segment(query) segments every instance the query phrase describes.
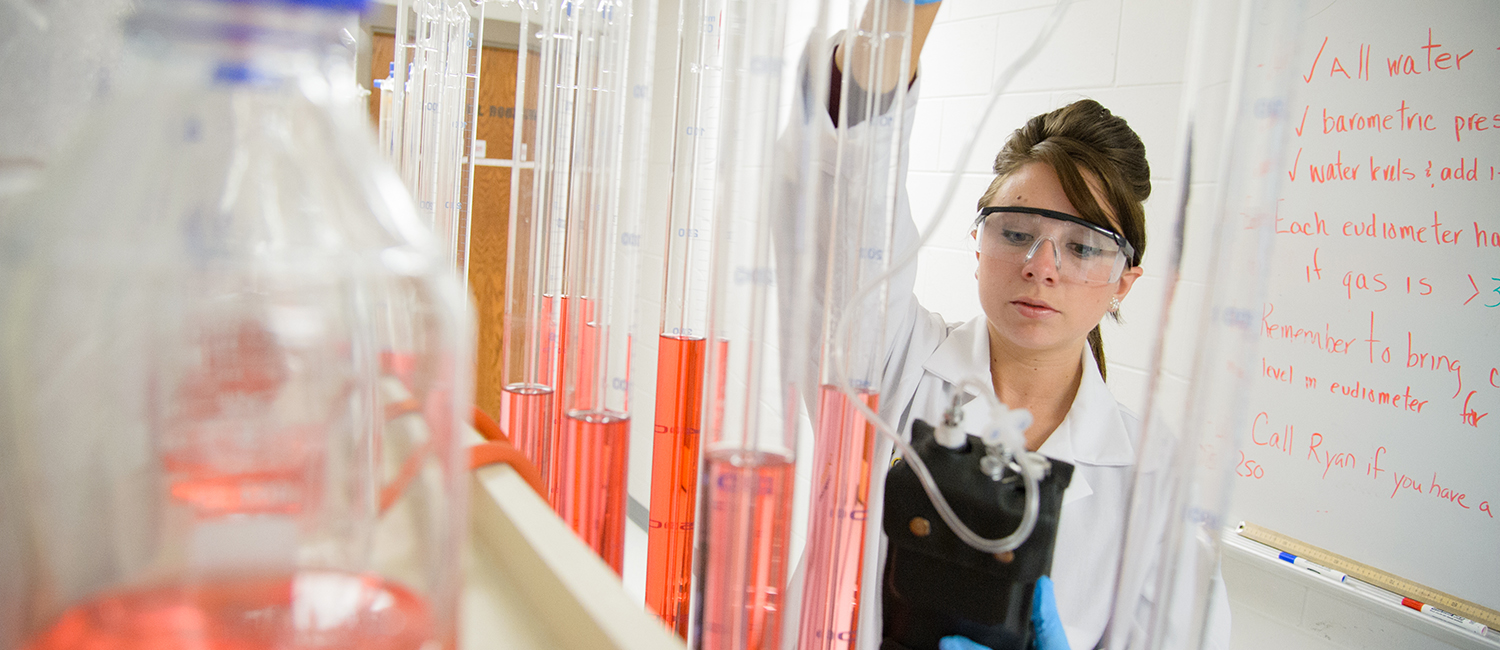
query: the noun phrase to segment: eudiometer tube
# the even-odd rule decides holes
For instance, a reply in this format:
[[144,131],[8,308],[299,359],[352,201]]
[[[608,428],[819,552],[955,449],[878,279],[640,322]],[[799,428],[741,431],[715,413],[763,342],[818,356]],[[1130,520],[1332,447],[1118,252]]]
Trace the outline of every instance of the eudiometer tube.
[[554,509],[618,574],[622,569],[625,528],[626,478],[630,424],[630,359],[640,245],[640,229],[650,104],[651,55],[655,2],[606,1],[570,7],[579,24],[577,86],[563,276],[565,314],[559,325],[560,369],[563,379],[559,405],[562,419],[549,489]]
[[911,4],[884,0],[849,0],[849,24],[859,26],[845,31],[834,58],[839,74],[827,93],[811,102],[820,112],[836,105],[832,171],[831,204],[811,214],[822,215],[811,248],[818,268],[827,270],[819,289],[821,320],[812,327],[824,333],[820,360],[810,511],[798,647],[806,650],[855,648],[861,617],[862,588],[878,574],[878,567],[866,564],[868,545],[879,538],[879,518],[868,509],[872,465],[879,453],[868,417],[876,415],[885,357],[888,285],[880,281],[890,261],[900,176],[897,166],[902,145],[913,11]]
[[536,120],[515,119],[512,158],[519,163],[512,167],[510,210],[501,368],[502,386],[499,423],[516,447],[536,465],[545,484],[552,484],[552,463],[558,427],[560,376],[558,359],[564,235],[567,227],[568,181],[573,160],[572,143],[579,12],[568,11],[563,1],[520,3],[521,25],[517,69],[517,105],[535,110]]
[[[787,0],[722,3],[723,92],[717,132],[719,155],[716,162],[708,327],[707,384],[703,394],[703,463],[697,534],[699,577],[689,642],[694,648],[731,649],[780,648],[788,574],[793,469],[796,461],[801,372],[787,372],[783,359],[808,359],[808,339],[799,330],[778,328],[788,315],[805,309],[799,299],[783,305],[778,291],[792,285],[812,284],[801,268],[774,266],[772,234],[779,219],[807,204],[802,195],[816,190],[816,183],[800,183],[796,162],[812,150],[810,141],[791,144],[797,156],[777,156],[776,139],[787,118],[799,111],[781,104],[786,75]],[[812,41],[821,44],[821,21]]]
[[645,598],[647,606],[681,638],[687,635],[697,490],[704,367],[707,351],[707,313],[715,170],[717,160],[719,93],[721,86],[721,0],[680,0],[677,106],[675,114],[672,201],[666,236],[667,248],[658,357]]

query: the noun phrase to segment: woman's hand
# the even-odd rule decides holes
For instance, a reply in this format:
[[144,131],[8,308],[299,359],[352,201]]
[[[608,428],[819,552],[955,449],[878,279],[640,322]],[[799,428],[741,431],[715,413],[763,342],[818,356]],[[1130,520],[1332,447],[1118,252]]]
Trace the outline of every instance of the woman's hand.
[[956,635],[941,638],[938,645],[938,650],[991,650],[991,649],[965,637]]
[[1070,650],[1069,643],[1057,611],[1052,582],[1048,576],[1042,576],[1037,580],[1034,591],[1031,620],[1033,628],[1033,649],[1038,650]]
[[[1071,650],[1064,629],[1057,612],[1052,582],[1049,577],[1043,576],[1036,581],[1033,599],[1033,608],[1031,619],[1033,630],[1032,650]],[[992,650],[987,647],[962,636],[949,636],[941,639],[938,646],[939,650]]]

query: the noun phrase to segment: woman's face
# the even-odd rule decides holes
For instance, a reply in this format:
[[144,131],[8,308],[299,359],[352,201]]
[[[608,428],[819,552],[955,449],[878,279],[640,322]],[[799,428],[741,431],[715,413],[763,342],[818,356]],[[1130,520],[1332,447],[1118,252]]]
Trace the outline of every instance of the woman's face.
[[[1109,309],[1111,298],[1117,297],[1123,300],[1142,271],[1139,267],[1125,269],[1117,282],[1102,284],[1084,284],[1059,276],[1055,254],[1045,240],[1028,262],[1014,263],[978,254],[979,297],[992,334],[1019,348],[1038,352],[1078,350]],[[1018,169],[1005,179],[989,206],[1022,206],[1047,209],[1074,215],[1082,214],[1069,201],[1054,170],[1047,163],[1033,162]],[[1091,174],[1083,173],[1101,207],[1106,204]],[[1115,215],[1110,215],[1113,229],[1120,231]]]

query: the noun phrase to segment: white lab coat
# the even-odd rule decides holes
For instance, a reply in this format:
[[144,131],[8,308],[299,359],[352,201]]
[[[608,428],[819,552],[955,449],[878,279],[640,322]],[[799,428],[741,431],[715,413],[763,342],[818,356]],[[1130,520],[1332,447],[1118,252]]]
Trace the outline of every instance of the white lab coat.
[[[1115,400],[1099,373],[1092,354],[1085,350],[1080,361],[1083,373],[1078,392],[1064,420],[1039,450],[1045,456],[1072,464],[1075,469],[1064,496],[1052,568],[1058,612],[1073,648],[1122,646],[1121,635],[1137,630],[1108,630],[1114,612],[1132,488],[1139,465],[1141,422]],[[951,398],[956,384],[970,377],[990,386],[989,333],[983,315],[962,324],[950,324],[912,302],[909,307],[912,326],[905,341],[898,341],[887,370],[898,377],[881,414],[908,436],[912,418],[936,423]],[[1125,606],[1125,622],[1144,627],[1150,614],[1156,570],[1141,571],[1129,593],[1139,602]],[[1228,602],[1221,582],[1217,582],[1212,597],[1216,601],[1205,647],[1228,647]],[[866,590],[859,636],[862,648],[878,648],[878,590]],[[880,545],[870,545],[866,558],[865,585],[879,585],[878,572],[884,563],[885,538],[878,530],[867,530],[867,535],[880,534]],[[989,415],[989,404],[970,391],[963,426],[973,436]],[[1133,515],[1144,519],[1146,530],[1162,530],[1167,515],[1165,498],[1145,500],[1156,507]],[[884,472],[871,486],[870,521],[882,522]],[[1137,489],[1160,490],[1167,476],[1152,472]],[[885,441],[876,451],[879,458],[889,458],[893,444]]]
[[[1123,571],[1131,586],[1120,592],[1121,559],[1127,525],[1132,523],[1129,506],[1140,459],[1141,424],[1138,417],[1114,400],[1087,348],[1082,355],[1082,380],[1068,415],[1038,451],[1049,457],[1074,464],[1075,470],[1064,496],[1051,573],[1059,614],[1072,648],[1125,647],[1127,635],[1139,634],[1150,618],[1158,569],[1153,563]],[[914,417],[935,424],[948,404],[955,384],[968,377],[990,386],[989,334],[983,315],[964,323],[949,323],[920,306],[913,295],[916,269],[914,264],[892,280],[886,326],[887,347],[880,396],[880,415],[907,437]],[[861,650],[878,648],[881,637],[880,586],[887,540],[881,529],[885,473],[894,445],[881,435],[875,451],[867,517],[865,554],[857,645]],[[1161,494],[1173,477],[1164,451],[1136,487],[1141,508],[1132,524],[1150,535],[1164,535],[1169,507]],[[808,111],[808,120],[796,120],[783,136],[782,153],[792,149],[803,128],[812,131],[826,161],[836,145],[834,126],[825,109]],[[1228,648],[1229,626],[1228,598],[1214,566],[1209,621],[1202,648]],[[890,259],[899,260],[919,239],[903,182],[896,192],[896,248]],[[800,560],[788,590],[783,648],[793,648],[800,608],[802,567]],[[905,179],[918,81],[912,86],[900,129],[903,138],[897,178]],[[970,393],[963,422],[971,434],[988,417],[988,403]],[[1173,624],[1185,624],[1195,603],[1179,597],[1174,604]],[[778,260],[790,259],[791,243],[778,241]],[[1186,641],[1166,647],[1200,647]],[[1133,602],[1116,603],[1116,593]],[[793,106],[808,106],[799,95]],[[822,171],[829,180],[833,172],[825,165]],[[811,322],[784,327],[813,327]],[[790,299],[783,288],[783,305]]]

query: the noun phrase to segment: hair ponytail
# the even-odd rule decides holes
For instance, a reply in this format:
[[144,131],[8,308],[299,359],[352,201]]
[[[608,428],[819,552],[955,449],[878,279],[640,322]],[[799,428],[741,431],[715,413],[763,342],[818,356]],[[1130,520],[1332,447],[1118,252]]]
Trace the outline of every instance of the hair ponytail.
[[1102,333],[1100,327],[1096,326],[1088,335],[1087,340],[1097,364],[1099,372],[1102,378],[1107,380],[1105,360],[1105,355],[1103,349]]

